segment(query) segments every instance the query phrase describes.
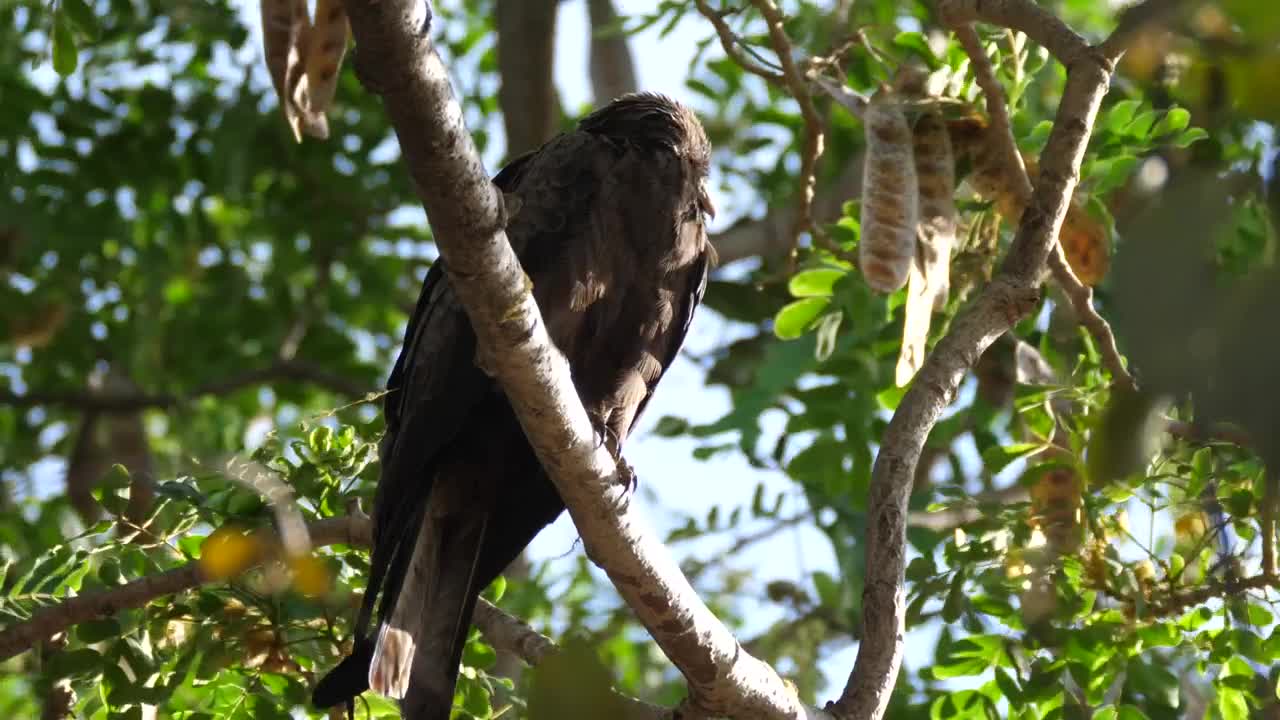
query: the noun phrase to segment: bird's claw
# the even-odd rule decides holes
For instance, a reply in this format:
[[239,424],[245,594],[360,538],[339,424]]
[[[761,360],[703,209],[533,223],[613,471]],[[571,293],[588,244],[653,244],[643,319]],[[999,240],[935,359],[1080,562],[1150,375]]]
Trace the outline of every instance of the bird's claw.
[[636,476],[636,471],[622,454],[622,442],[618,439],[618,435],[607,423],[595,424],[596,447],[603,446],[608,449],[609,455],[613,455],[614,469],[618,478],[626,487],[628,492],[635,492],[637,487],[640,487],[640,478]]
[[634,493],[638,487],[638,477],[630,464],[622,457],[619,454],[616,458],[616,470],[619,481],[623,483],[627,489],[628,493]]

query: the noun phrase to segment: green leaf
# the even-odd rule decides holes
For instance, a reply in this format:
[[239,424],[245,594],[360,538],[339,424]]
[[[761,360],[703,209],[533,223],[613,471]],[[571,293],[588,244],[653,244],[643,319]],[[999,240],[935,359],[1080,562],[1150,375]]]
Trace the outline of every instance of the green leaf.
[[1103,195],[1127,183],[1132,175],[1134,169],[1139,161],[1137,157],[1127,154],[1123,154],[1093,163],[1090,174],[1092,181],[1092,189],[1095,194]]
[[58,74],[64,77],[73,73],[78,65],[78,53],[75,39],[66,16],[62,11],[54,12],[54,22],[52,42],[52,63],[55,70]]
[[1243,693],[1235,689],[1218,685],[1215,701],[1215,705],[1224,720],[1248,720],[1249,715],[1248,706]]
[[82,623],[76,627],[76,634],[78,639],[85,644],[91,644],[117,637],[121,632],[121,624],[113,618],[105,618],[99,620]]
[[1125,100],[1117,103],[1107,112],[1102,124],[1105,129],[1115,133],[1119,133],[1132,122],[1137,110],[1141,105],[1141,101],[1135,100]]
[[848,274],[846,271],[829,268],[818,268],[799,272],[790,279],[788,286],[790,293],[796,298],[815,297],[827,297],[832,294],[835,283]]
[[821,571],[815,571],[812,577],[816,593],[822,606],[827,608],[840,609],[843,589],[836,579],[829,574]]
[[924,60],[932,71],[942,66],[941,61],[935,56],[926,39],[922,33],[906,31],[894,36],[893,45],[904,49]]
[[774,318],[774,332],[779,339],[790,340],[798,338],[804,334],[818,317],[828,306],[830,302],[828,298],[805,298],[791,303],[781,309]]
[[1207,131],[1202,128],[1196,127],[1188,129],[1180,134],[1172,143],[1179,148],[1184,148],[1188,147],[1192,144],[1208,137]]
[[1270,626],[1274,619],[1273,614],[1265,607],[1256,603],[1249,603],[1247,611],[1248,622],[1253,625],[1263,627]]
[[91,38],[97,38],[99,34],[99,26],[97,18],[85,0],[61,0],[60,7],[81,32]]
[[1118,709],[1114,706],[1107,706],[1097,710],[1092,716],[1092,720],[1117,720],[1118,716]]
[[308,440],[308,444],[313,451],[321,455],[327,455],[332,449],[333,434],[330,427],[322,425],[313,429],[309,435]]
[[1014,443],[1006,446],[992,446],[982,453],[982,456],[986,471],[992,474],[998,473],[1013,462],[1043,448],[1041,443]]
[[487,599],[494,603],[499,602],[506,592],[508,581],[504,575],[498,575],[490,585],[486,593]]
[[1154,127],[1151,134],[1157,137],[1175,132],[1179,132],[1188,127],[1191,116],[1188,110],[1178,107],[1173,107],[1167,111],[1159,120]]

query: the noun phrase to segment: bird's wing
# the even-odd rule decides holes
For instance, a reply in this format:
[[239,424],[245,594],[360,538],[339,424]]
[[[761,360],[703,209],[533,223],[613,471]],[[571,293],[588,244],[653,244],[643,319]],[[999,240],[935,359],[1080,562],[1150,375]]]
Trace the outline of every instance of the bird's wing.
[[686,338],[695,313],[705,294],[709,276],[711,261],[711,251],[703,251],[688,273],[686,290],[680,298],[676,316],[680,320],[672,324],[666,338],[666,353],[660,358],[661,368],[657,375],[648,385],[648,391],[640,401],[631,420],[629,432],[633,432],[657,385],[675,360]]
[[[481,402],[494,393],[495,385],[474,363],[476,341],[473,329],[447,277],[443,260],[430,267],[405,331],[403,345],[388,379],[384,408],[386,430],[380,449],[382,466],[373,509],[374,542],[368,582],[357,622],[354,652],[318,683],[312,698],[316,707],[331,707],[368,689],[368,671],[374,650],[374,639],[366,635],[376,607],[379,618],[388,618],[401,591],[434,485],[441,453],[457,440]],[[508,164],[493,180],[504,193],[513,189],[533,153],[527,153]]]

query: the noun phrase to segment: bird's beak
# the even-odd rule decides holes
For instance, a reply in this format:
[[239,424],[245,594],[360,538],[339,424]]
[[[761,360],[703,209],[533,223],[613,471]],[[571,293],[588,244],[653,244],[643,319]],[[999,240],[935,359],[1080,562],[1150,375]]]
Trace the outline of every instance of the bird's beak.
[[716,208],[708,193],[704,189],[699,192],[699,208],[713,220],[716,218]]

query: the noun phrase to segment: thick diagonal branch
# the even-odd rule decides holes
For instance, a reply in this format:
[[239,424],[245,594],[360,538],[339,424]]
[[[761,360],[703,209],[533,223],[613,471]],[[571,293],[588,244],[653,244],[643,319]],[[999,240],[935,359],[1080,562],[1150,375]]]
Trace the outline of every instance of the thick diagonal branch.
[[805,708],[768,665],[744,652],[735,638],[698,597],[671,556],[633,504],[607,447],[596,442],[592,427],[575,391],[567,361],[553,346],[522,269],[505,235],[505,210],[480,161],[449,82],[447,71],[429,38],[429,6],[414,0],[347,0],[347,6],[363,74],[380,93],[457,294],[465,306],[490,369],[504,389],[536,453],[568,507],[590,558],[604,569],[630,607],[688,681],[694,707],[703,713],[756,718],[822,717],[822,712]]

